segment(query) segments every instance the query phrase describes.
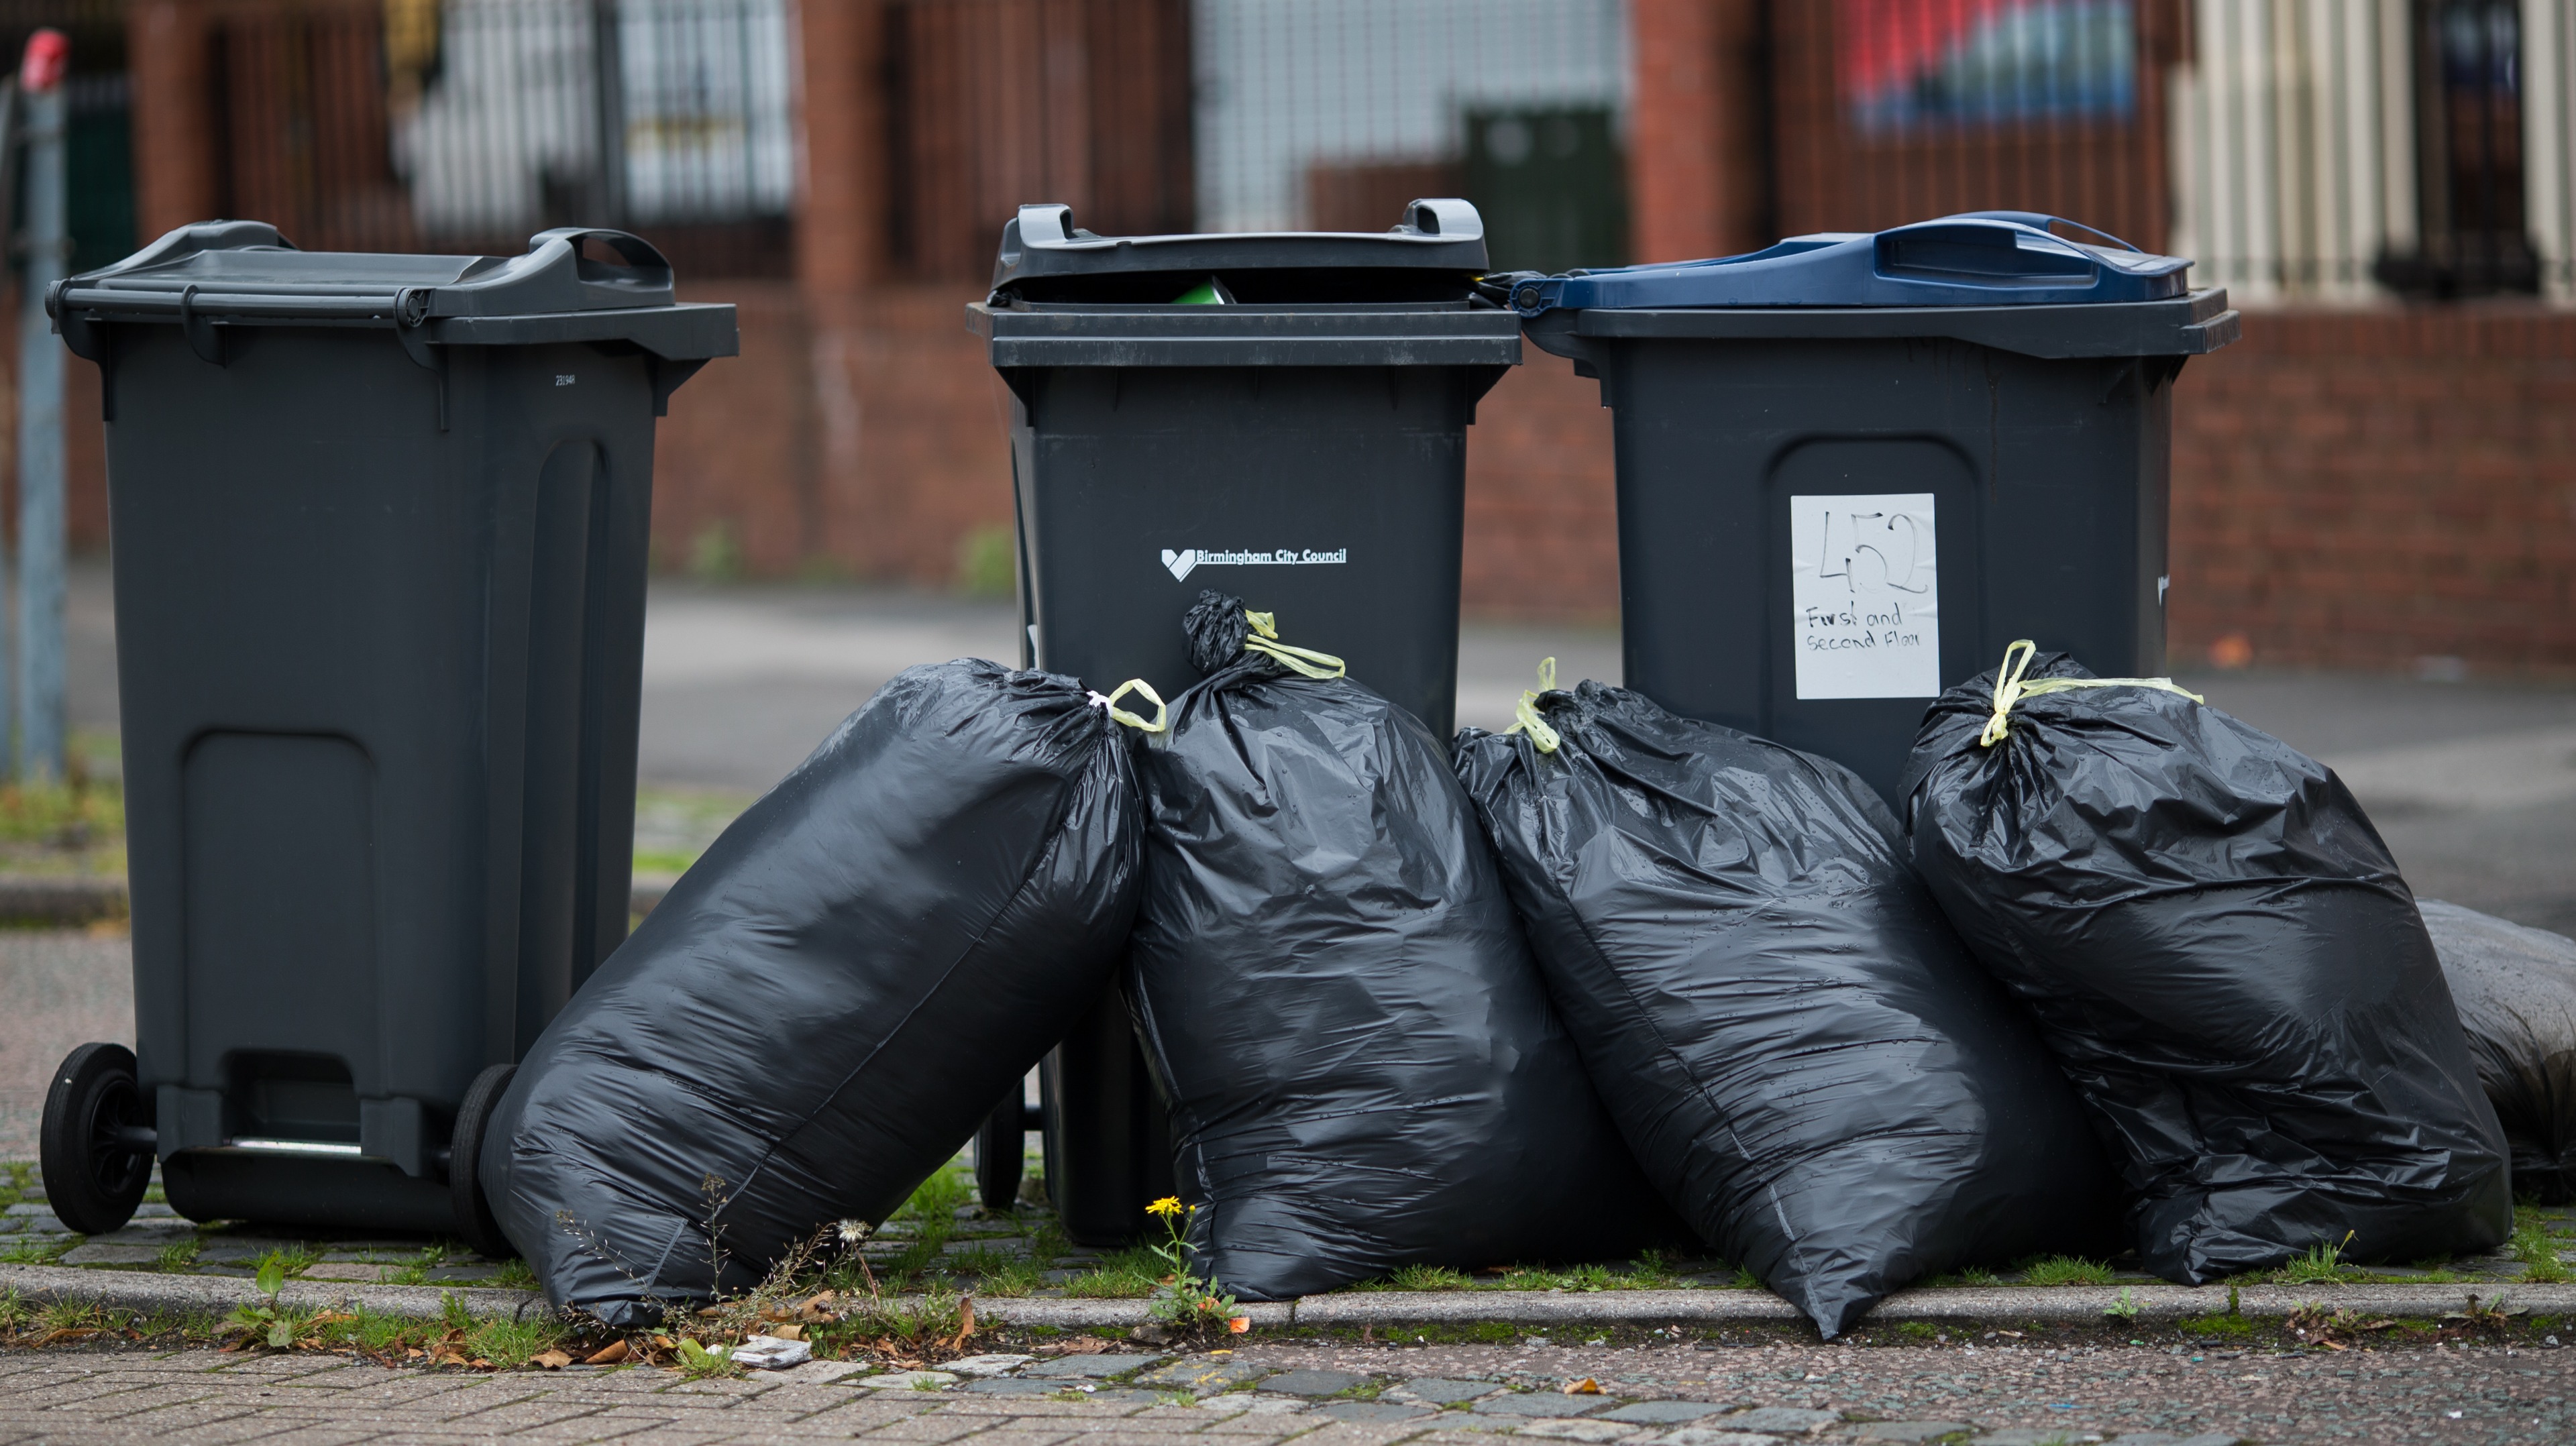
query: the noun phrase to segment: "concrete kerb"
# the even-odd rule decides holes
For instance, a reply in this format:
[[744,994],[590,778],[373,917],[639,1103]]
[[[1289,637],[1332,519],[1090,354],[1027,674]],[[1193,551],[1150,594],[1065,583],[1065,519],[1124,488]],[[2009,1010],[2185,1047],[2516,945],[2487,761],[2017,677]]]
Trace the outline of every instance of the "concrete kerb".
[[[1687,1289],[1584,1292],[1350,1292],[1240,1308],[1260,1327],[1331,1327],[1453,1325],[1498,1322],[1538,1327],[1796,1322],[1802,1318],[1796,1308],[1764,1291]],[[2023,1287],[1922,1289],[1898,1293],[1871,1311],[1864,1324],[2033,1321],[2049,1324],[2168,1323],[2226,1313],[2230,1288],[2149,1285],[2122,1287]],[[2279,1320],[2313,1305],[2377,1316],[2436,1318],[2462,1309],[2473,1292],[2482,1304],[2530,1314],[2576,1314],[2576,1285],[2526,1285],[2497,1282],[2476,1285],[2247,1286],[2236,1289],[2237,1309],[2247,1318]],[[1147,1323],[1148,1306],[1139,1300],[977,1299],[978,1315],[1022,1326],[1123,1327]]]
[[[13,1291],[22,1299],[47,1303],[93,1304],[112,1311],[157,1315],[223,1315],[240,1305],[263,1303],[267,1298],[251,1280],[226,1276],[193,1276],[130,1270],[104,1270],[54,1266],[0,1265],[0,1290]],[[480,1287],[367,1285],[342,1281],[289,1281],[278,1296],[282,1305],[301,1310],[360,1308],[408,1319],[435,1319],[443,1316],[452,1295],[473,1318],[521,1320],[552,1313],[541,1293]]]
[[[1557,1326],[1787,1324],[1801,1319],[1788,1303],[1761,1291],[1688,1289],[1587,1292],[1351,1292],[1239,1307],[1260,1328],[1458,1325],[1502,1322],[1543,1331]],[[1871,1312],[1864,1324],[1928,1323],[2163,1324],[2226,1313],[2229,1287],[2126,1286],[1920,1289],[1898,1293]],[[2237,1311],[2254,1320],[2281,1320],[2311,1306],[2376,1316],[2435,1318],[2462,1310],[2473,1293],[2482,1305],[2528,1314],[2576,1316],[2576,1285],[2489,1284],[2249,1286],[2236,1289]],[[265,1299],[248,1279],[0,1264],[0,1287],[33,1301],[86,1303],[145,1314],[219,1314]],[[551,1311],[539,1293],[474,1287],[402,1286],[290,1281],[281,1294],[282,1303],[299,1309],[362,1308],[405,1318],[437,1319],[452,1296],[476,1318],[522,1320]],[[1122,1330],[1151,1322],[1150,1303],[1139,1300],[976,1297],[979,1318],[1008,1326]]]
[[[0,874],[0,925],[51,927],[75,927],[128,917],[129,908],[127,880],[121,875],[62,875]],[[630,912],[648,915],[667,893],[678,876],[665,874],[638,874],[631,883]]]

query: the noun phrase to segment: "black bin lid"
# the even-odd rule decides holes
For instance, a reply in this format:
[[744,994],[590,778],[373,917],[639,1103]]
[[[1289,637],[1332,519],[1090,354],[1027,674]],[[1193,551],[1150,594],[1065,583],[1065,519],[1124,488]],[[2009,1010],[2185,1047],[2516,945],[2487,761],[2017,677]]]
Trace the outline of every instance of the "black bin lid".
[[997,300],[1119,304],[1166,304],[1213,277],[1225,282],[1231,298],[1248,304],[1461,300],[1488,263],[1481,217],[1472,204],[1457,198],[1425,198],[1408,203],[1402,222],[1384,232],[1263,232],[1104,237],[1075,226],[1071,207],[1056,203],[1024,205],[1004,227],[992,283]]
[[[58,282],[46,298],[47,311],[76,353],[95,359],[101,352],[97,328],[109,324],[179,324],[193,341],[224,325],[392,328],[408,346],[628,342],[666,361],[699,361],[740,351],[733,306],[676,303],[671,266],[651,244],[624,232],[569,227],[538,233],[518,257],[316,252],[299,251],[270,225],[253,221],[212,221],[178,228],[121,262]],[[613,264],[583,255],[586,241],[604,246],[625,264]]]

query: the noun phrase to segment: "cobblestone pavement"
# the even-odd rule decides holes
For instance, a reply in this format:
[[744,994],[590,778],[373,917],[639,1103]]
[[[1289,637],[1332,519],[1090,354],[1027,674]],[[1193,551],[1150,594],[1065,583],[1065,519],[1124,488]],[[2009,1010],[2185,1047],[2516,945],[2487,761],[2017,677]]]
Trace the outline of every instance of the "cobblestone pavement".
[[[1616,1349],[1571,1343],[1407,1348],[1254,1344],[1232,1355],[981,1357],[950,1370],[855,1376],[850,1365],[818,1362],[742,1380],[689,1381],[649,1366],[485,1375],[383,1367],[330,1356],[65,1348],[0,1353],[0,1443],[187,1442],[744,1442],[827,1439],[1035,1446],[1071,1441],[1161,1441],[1192,1433],[1232,1443],[1489,1443],[1496,1434],[1641,1446],[1790,1446],[1794,1443],[1972,1441],[1982,1446],[2109,1441],[2125,1446],[2330,1442],[2524,1443],[2576,1440],[2576,1360],[2566,1351],[2469,1346],[2303,1354],[2125,1346],[2053,1348],[1992,1337],[1920,1348],[1677,1344]],[[1565,1385],[1589,1379],[1600,1394],[1567,1394]]]

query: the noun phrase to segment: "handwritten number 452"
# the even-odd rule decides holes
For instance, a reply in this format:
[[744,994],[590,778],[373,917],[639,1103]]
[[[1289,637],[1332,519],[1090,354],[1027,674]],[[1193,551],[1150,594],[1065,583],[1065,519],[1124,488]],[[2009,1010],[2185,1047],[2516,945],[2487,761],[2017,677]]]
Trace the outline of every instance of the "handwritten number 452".
[[1917,578],[1921,538],[1917,521],[1911,514],[1878,512],[1844,514],[1850,537],[1849,547],[1836,568],[1833,513],[1824,514],[1823,536],[1820,543],[1819,578],[1845,578],[1848,587],[1857,592],[1855,561],[1864,554],[1875,558],[1885,586],[1894,591],[1920,595],[1931,590],[1931,578]]

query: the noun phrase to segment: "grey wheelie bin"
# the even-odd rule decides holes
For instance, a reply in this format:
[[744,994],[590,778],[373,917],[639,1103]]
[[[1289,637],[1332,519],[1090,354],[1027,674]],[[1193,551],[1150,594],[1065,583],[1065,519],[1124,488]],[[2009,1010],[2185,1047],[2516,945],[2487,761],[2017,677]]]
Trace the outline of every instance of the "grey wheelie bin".
[[[1464,200],[1416,200],[1387,232],[1102,237],[1077,228],[1067,206],[1027,205],[1005,226],[990,297],[968,313],[1009,391],[1025,663],[1078,677],[1102,693],[1139,676],[1169,697],[1193,681],[1179,619],[1202,588],[1221,588],[1277,615],[1283,639],[1345,657],[1350,674],[1448,736],[1454,708],[1466,430],[1479,399],[1522,356],[1518,319],[1475,289],[1487,261],[1480,217]],[[1112,999],[1075,1027],[1042,1069],[1047,1183],[1070,1237],[1087,1243],[1129,1238],[1146,1223],[1142,1205],[1169,1188],[1169,1142],[1122,1004]],[[1007,1101],[985,1133],[981,1153],[1018,1159],[1018,1105]],[[1014,1185],[1016,1165],[985,1178],[989,1193]]]
[[654,423],[672,391],[711,358],[738,350],[733,307],[675,304],[669,265],[642,239],[616,232],[550,230],[517,258],[300,252],[256,222],[209,222],[174,231],[120,264],[63,281],[46,303],[69,347],[101,368],[111,509],[138,1046],[84,1045],[57,1075],[42,1128],[48,1200],[74,1230],[113,1230],[133,1212],[157,1156],[170,1205],[189,1218],[245,1217],[318,1226],[456,1232],[484,1251],[507,1251],[473,1180],[477,1132],[513,1061],[626,930]]
[[2227,346],[2239,329],[2222,289],[2188,290],[2185,259],[2152,255],[2045,215],[1981,211],[1876,233],[1797,236],[1759,252],[1715,260],[1513,279],[1511,295],[1531,341],[1597,379],[1614,419],[1625,683],[1672,709],[1838,759],[1892,797],[1924,710],[1942,688],[1996,664],[2009,641],[2028,636],[2109,676],[2163,672],[2171,387],[2186,358]]

